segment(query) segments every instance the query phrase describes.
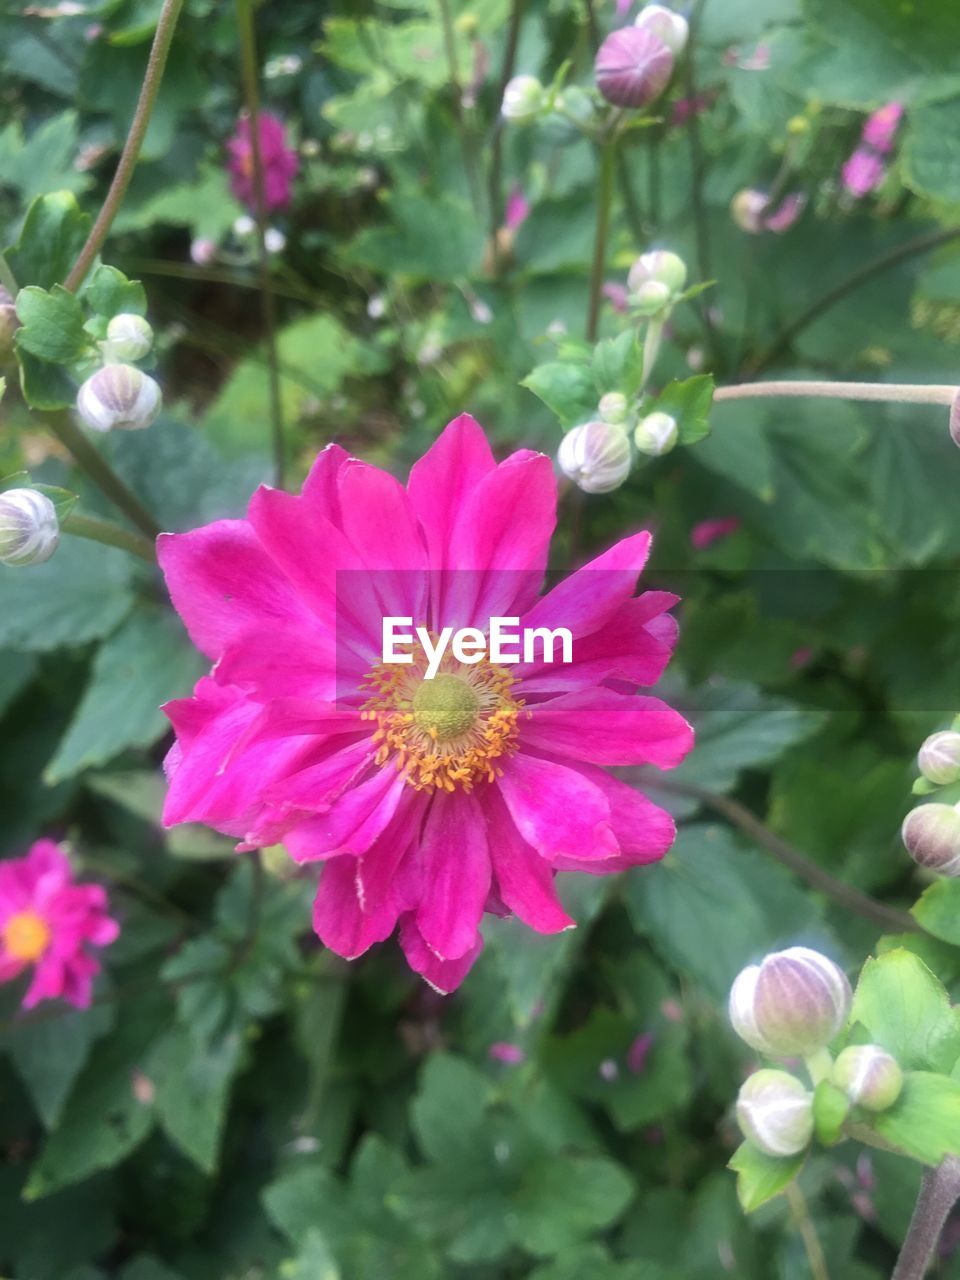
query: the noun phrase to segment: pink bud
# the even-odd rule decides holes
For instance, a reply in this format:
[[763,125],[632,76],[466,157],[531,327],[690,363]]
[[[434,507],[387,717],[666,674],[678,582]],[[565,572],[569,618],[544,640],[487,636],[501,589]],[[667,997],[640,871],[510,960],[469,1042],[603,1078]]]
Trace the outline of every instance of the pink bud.
[[946,876],[960,877],[960,814],[954,806],[941,803],[928,803],[914,808],[905,818],[901,832],[904,845],[912,858],[919,866]]
[[845,163],[842,170],[842,180],[844,188],[856,198],[861,198],[880,185],[885,177],[885,166],[882,159],[875,153],[862,147],[857,149]]
[[509,1065],[520,1065],[525,1059],[526,1055],[521,1046],[508,1042],[495,1042],[488,1048],[488,1056],[493,1060]]
[[794,947],[768,955],[759,966],[749,966],[737,976],[730,993],[729,1014],[734,1030],[755,1050],[776,1057],[809,1056],[828,1044],[846,1021],[852,1000],[850,985],[843,971],[824,955],[805,947]]
[[602,44],[595,58],[595,78],[598,89],[605,99],[617,106],[628,108],[643,107],[655,100],[665,89],[673,69],[673,56],[668,47],[651,31],[636,26],[622,28],[611,33]]
[[692,547],[697,550],[703,550],[734,533],[740,528],[741,522],[737,516],[727,516],[703,521],[694,526],[690,535],[690,542]]
[[631,1072],[636,1075],[640,1075],[645,1071],[651,1050],[654,1043],[654,1035],[648,1031],[637,1036],[631,1045],[627,1055],[627,1064]]
[[863,142],[884,154],[890,151],[903,113],[903,107],[901,103],[893,101],[880,108],[869,117],[864,126],[861,137]]

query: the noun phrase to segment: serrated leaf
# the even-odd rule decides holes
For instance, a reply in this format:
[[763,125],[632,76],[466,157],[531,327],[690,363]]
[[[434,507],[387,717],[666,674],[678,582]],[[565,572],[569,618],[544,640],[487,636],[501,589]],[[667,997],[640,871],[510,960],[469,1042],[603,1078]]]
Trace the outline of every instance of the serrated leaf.
[[21,289],[17,297],[17,313],[22,325],[16,332],[16,342],[19,350],[28,352],[40,359],[55,364],[72,364],[88,353],[90,346],[84,327],[84,316],[82,306],[75,295],[66,291],[57,284],[49,292],[33,285]]
[[893,1107],[873,1118],[870,1127],[880,1136],[910,1156],[928,1165],[938,1165],[946,1155],[960,1155],[960,1080],[936,1073],[918,1071],[905,1074],[903,1090]]
[[960,1055],[960,1012],[952,1007],[946,991],[938,979],[916,955],[901,947],[865,962],[855,993],[851,1015],[851,1022],[863,1024],[871,1040],[891,1053],[905,1070],[920,1068],[935,1071],[951,1071]]
[[142,284],[138,281],[129,280],[120,270],[102,263],[90,278],[82,293],[82,298],[96,315],[108,320],[121,313],[145,315],[147,308],[147,298]]
[[798,1174],[806,1158],[805,1152],[792,1157],[780,1158],[767,1155],[747,1141],[737,1149],[727,1166],[737,1172],[737,1195],[744,1212],[751,1213],[783,1192]]
[[948,943],[960,947],[960,880],[952,878],[939,878],[927,888],[911,910],[911,914],[928,932]]
[[709,417],[713,398],[714,381],[712,375],[702,374],[680,381],[672,381],[651,404],[644,406],[644,414],[656,411],[668,414],[677,421],[679,444],[692,445],[710,433]]
[[160,1124],[170,1139],[205,1172],[212,1173],[216,1168],[232,1080],[239,1066],[243,1042],[236,1030],[219,1039],[200,1046],[186,1029],[177,1027],[171,1030],[153,1049],[146,1071],[156,1082],[155,1108]]
[[613,339],[606,339],[597,344],[592,354],[591,371],[598,397],[610,392],[619,392],[630,398],[638,392],[642,378],[643,364],[643,347],[637,342],[635,333],[631,328]]
[[130,558],[120,550],[69,539],[61,542],[55,555],[45,563],[27,568],[0,568],[0,646],[38,652],[49,651],[62,645],[79,646],[109,634],[127,614],[133,602]]
[[113,1026],[113,1007],[106,1003],[86,1010],[66,1010],[57,1017],[32,1021],[14,1022],[3,1038],[3,1043],[18,1071],[44,1125],[49,1129],[57,1124],[70,1090],[78,1074],[83,1068],[95,1043]]
[[86,239],[90,226],[90,217],[80,209],[75,197],[70,192],[58,191],[37,197],[28,209],[18,243],[6,251],[4,256],[20,288],[33,285],[48,289],[66,278]]
[[598,399],[595,384],[589,366],[571,362],[549,362],[538,366],[520,383],[533,393],[555,413],[564,427],[569,427],[586,420],[595,415]]

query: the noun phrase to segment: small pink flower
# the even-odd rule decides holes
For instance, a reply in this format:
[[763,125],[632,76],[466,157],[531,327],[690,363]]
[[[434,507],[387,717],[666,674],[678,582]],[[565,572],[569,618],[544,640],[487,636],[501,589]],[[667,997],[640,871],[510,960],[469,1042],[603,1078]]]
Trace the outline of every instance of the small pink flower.
[[903,105],[895,100],[878,109],[868,118],[862,130],[861,141],[883,155],[892,150],[893,143],[903,112]]
[[[261,112],[258,117],[260,151],[264,181],[264,201],[267,212],[282,209],[289,205],[292,193],[292,181],[298,172],[299,160],[296,151],[287,145],[284,123],[270,112]],[[227,142],[228,170],[231,176],[231,188],[236,199],[253,211],[256,207],[253,165],[253,151],[249,117],[243,116],[238,122],[236,132]]]
[[107,894],[101,885],[75,885],[68,858],[50,839],[37,841],[25,856],[0,863],[0,982],[12,980],[33,965],[33,976],[22,1004],[28,1010],[44,999],[62,998],[81,1009],[90,1005],[93,980],[101,966],[87,948],[108,946],[119,935],[119,924],[107,914]]
[[489,1046],[488,1055],[492,1060],[508,1065],[519,1065],[525,1061],[526,1055],[521,1046],[508,1042],[495,1042]]
[[624,315],[628,309],[628,291],[625,285],[617,281],[609,281],[603,285],[601,291],[602,295],[611,305],[614,311]]
[[859,147],[844,164],[842,170],[842,182],[846,191],[856,198],[860,198],[877,188],[885,178],[886,168],[882,158],[874,152],[863,147]]
[[637,1036],[632,1043],[627,1055],[627,1064],[631,1072],[636,1075],[640,1075],[645,1071],[650,1053],[653,1046],[655,1037],[652,1032],[646,1032]]
[[799,218],[806,204],[806,196],[798,191],[785,197],[775,212],[767,215],[764,221],[765,229],[779,234],[789,229]]
[[697,550],[703,550],[736,532],[741,527],[741,521],[736,516],[730,516],[705,520],[694,526],[690,534],[690,542],[692,547]]
[[506,203],[504,224],[510,231],[516,231],[528,217],[532,207],[520,187],[516,186],[511,190]]
[[[674,596],[657,590],[634,595],[652,541],[648,532],[633,533],[540,596],[558,504],[552,460],[522,449],[498,465],[480,426],[466,414],[452,422],[412,470],[408,486],[332,444],[320,454],[299,496],[263,486],[253,497],[246,517],[158,539],[158,554],[175,607],[214,668],[190,697],[166,706],[178,738],[167,759],[166,823],[201,822],[239,838],[241,850],[283,842],[295,860],[322,868],[312,923],[327,947],[352,960],[397,930],[409,965],[441,992],[456,989],[481,951],[484,913],[513,914],[538,933],[556,933],[574,926],[555,891],[557,871],[607,874],[660,859],[674,840],[671,815],[607,771],[612,766],[676,767],[692,746],[692,729],[678,712],[640,690],[657,682],[675,645]],[[572,661],[495,664],[482,655],[465,665],[449,649],[429,680],[420,648],[404,666],[384,660],[384,617],[409,617],[438,636],[446,626],[488,632],[491,617],[518,617],[520,631],[563,626],[572,631]]]

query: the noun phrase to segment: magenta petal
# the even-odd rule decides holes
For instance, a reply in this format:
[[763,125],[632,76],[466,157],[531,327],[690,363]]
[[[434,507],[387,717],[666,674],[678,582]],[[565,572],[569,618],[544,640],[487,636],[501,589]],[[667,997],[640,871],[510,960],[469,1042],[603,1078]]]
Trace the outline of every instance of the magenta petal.
[[[318,627],[310,632],[296,632],[271,624],[249,630],[237,641],[229,645],[215,667],[214,675],[218,683],[243,686],[256,701],[265,702],[275,698],[306,697],[327,701],[335,698],[338,654],[335,646],[336,638],[332,632]],[[367,667],[357,673],[362,675]]]
[[672,815],[655,804],[639,791],[599,769],[588,766],[580,766],[583,775],[595,784],[606,796],[610,809],[610,822],[620,849],[619,856],[601,863],[585,861],[576,857],[559,859],[555,864],[557,870],[606,874],[659,860],[669,850],[676,836],[676,825]]
[[[352,459],[340,470],[338,478],[345,534],[358,554],[365,570],[372,573],[374,586],[381,605],[380,615],[413,617],[415,624],[425,618],[427,582],[425,572],[428,566],[426,551],[411,503],[404,487],[385,471]],[[359,588],[357,584],[348,581],[340,593],[351,598]]]
[[565,856],[593,859],[609,858],[617,854],[618,848],[610,823],[610,807],[602,792],[579,772],[562,764],[519,753],[505,763],[504,772],[498,783],[501,795],[523,840],[549,861]]
[[573,927],[575,923],[564,910],[556,893],[553,868],[523,840],[502,800],[492,792],[487,803],[488,837],[496,885],[503,904],[524,923],[540,933],[551,934]]
[[420,935],[435,954],[447,960],[460,958],[474,946],[491,880],[491,872],[483,812],[474,795],[462,792],[448,795],[442,793],[434,796],[426,817],[420,842],[420,854],[423,866],[423,889],[416,920]]
[[338,476],[340,469],[351,457],[342,447],[334,443],[326,446],[318,455],[302,487],[302,496],[306,505],[317,512],[336,527],[342,530],[342,514],[339,495]]
[[484,476],[496,470],[496,464],[482,428],[470,415],[464,414],[450,422],[428,451],[411,468],[408,484],[410,502],[423,530],[433,569],[455,568],[448,551],[468,496]]
[[300,863],[348,854],[357,855],[365,852],[385,829],[396,811],[406,784],[402,775],[390,769],[379,769],[371,778],[349,790],[333,804],[327,812],[297,824],[285,837],[284,843],[293,858]]
[[633,765],[652,764],[662,768],[673,768],[681,762],[693,745],[693,729],[681,715],[658,699],[642,696],[626,696],[608,689],[599,688],[563,695],[532,707],[530,718],[521,721],[520,734],[522,745],[600,765]]
[[273,620],[295,630],[308,626],[311,618],[287,581],[263,549],[251,527],[245,521],[223,520],[183,534],[162,534],[157,540],[157,553],[175,609],[180,614],[195,645],[211,658],[218,659],[225,646],[245,629]]
[[471,949],[462,956],[453,960],[441,959],[430,949],[420,934],[412,914],[401,916],[399,940],[410,967],[422,976],[427,983],[441,994],[449,994],[460,985],[482,950],[483,939],[478,933]]

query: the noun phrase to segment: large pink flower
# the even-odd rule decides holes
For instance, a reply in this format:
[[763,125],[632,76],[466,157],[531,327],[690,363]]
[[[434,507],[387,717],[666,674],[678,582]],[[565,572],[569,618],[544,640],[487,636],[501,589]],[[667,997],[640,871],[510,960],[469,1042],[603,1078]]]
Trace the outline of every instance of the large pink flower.
[[[400,943],[412,968],[445,993],[458,985],[482,948],[479,927],[484,911],[515,915],[538,932],[551,933],[573,926],[555,893],[554,874],[561,870],[604,874],[661,858],[675,836],[671,816],[604,770],[614,765],[674,767],[693,745],[690,725],[662,701],[635,693],[659,679],[675,642],[674,596],[660,591],[633,595],[650,546],[650,534],[635,533],[539,597],[555,520],[556,490],[552,466],[545,456],[521,450],[497,466],[481,427],[465,415],[450,425],[412,471],[407,486],[331,444],[319,456],[298,497],[264,486],[253,495],[246,520],[223,520],[183,535],[162,535],[157,548],[172,598],[194,641],[216,664],[192,697],[166,707],[178,738],[168,757],[167,823],[202,822],[241,839],[241,850],[282,841],[297,862],[323,862],[313,926],[327,947],[352,959],[399,928]],[[446,625],[487,630],[491,617],[520,617],[522,627],[567,627],[573,635],[572,663],[462,664],[448,654],[434,680],[424,679],[424,661],[408,666],[383,663],[382,618],[407,616],[437,632]]]
[[42,839],[33,845],[26,856],[0,862],[0,981],[11,981],[32,965],[35,971],[22,1004],[28,1010],[44,999],[61,998],[83,1009],[90,1004],[93,980],[101,965],[87,948],[107,946],[117,938],[120,926],[107,913],[107,897],[102,885],[75,885],[68,858],[54,842]]
[[[287,145],[284,123],[269,111],[258,114],[258,129],[260,152],[264,181],[264,202],[267,212],[284,208],[291,202],[292,182],[298,171],[299,163],[297,152]],[[236,132],[227,142],[228,168],[231,178],[231,188],[235,197],[255,213],[256,207],[252,138],[249,118],[243,116],[238,122]]]

